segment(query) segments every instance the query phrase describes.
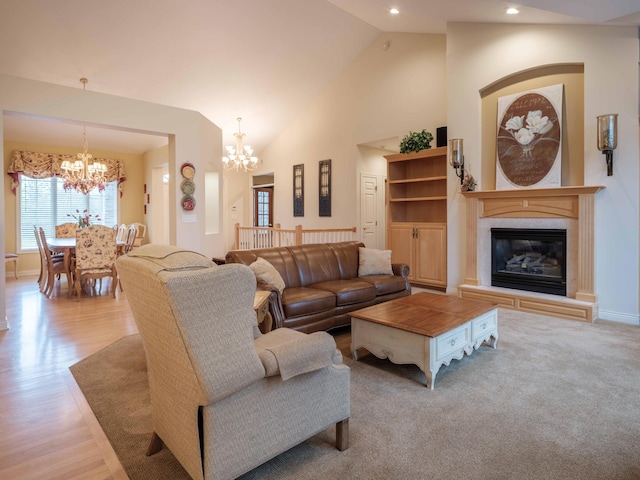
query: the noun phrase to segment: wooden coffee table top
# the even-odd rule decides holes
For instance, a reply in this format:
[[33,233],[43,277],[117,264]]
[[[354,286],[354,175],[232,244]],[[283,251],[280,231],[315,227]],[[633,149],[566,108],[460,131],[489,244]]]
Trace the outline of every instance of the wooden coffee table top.
[[450,295],[442,295],[423,292],[378,304],[348,313],[349,316],[431,337],[436,337],[485,313],[497,308],[497,304],[481,301],[463,299]]

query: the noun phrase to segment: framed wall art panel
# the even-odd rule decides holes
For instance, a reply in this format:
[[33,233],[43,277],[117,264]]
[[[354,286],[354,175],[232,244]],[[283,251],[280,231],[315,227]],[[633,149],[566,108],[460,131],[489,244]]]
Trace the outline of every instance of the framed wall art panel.
[[319,217],[331,217],[331,160],[324,160],[319,162]]
[[293,165],[293,217],[304,217],[304,164]]

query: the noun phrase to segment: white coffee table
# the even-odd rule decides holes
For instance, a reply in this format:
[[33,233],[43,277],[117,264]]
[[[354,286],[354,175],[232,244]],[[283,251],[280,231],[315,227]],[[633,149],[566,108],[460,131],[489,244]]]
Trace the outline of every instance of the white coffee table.
[[454,359],[461,359],[465,354],[470,355],[485,342],[493,348],[497,348],[498,330],[497,305],[492,303],[463,299],[454,296],[425,293],[419,293],[351,312],[351,351],[355,360],[358,360],[357,348],[365,348],[379,358],[387,358],[397,364],[415,364],[426,374],[426,388],[434,389],[436,375],[442,365],[448,365]]

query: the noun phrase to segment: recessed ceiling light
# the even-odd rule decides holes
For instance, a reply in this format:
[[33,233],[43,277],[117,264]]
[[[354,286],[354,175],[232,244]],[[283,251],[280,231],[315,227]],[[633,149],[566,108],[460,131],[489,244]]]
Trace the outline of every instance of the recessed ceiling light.
[[390,8],[389,13],[393,15],[395,15],[399,14],[399,10],[396,8]]
[[518,9],[514,7],[511,7],[506,9],[506,13],[510,15],[515,15],[519,13],[519,11]]

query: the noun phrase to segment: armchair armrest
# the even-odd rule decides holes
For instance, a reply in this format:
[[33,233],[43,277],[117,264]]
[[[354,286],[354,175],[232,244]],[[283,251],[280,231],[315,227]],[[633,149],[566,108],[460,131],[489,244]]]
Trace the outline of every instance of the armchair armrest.
[[281,375],[283,381],[298,375],[321,369],[333,364],[338,364],[342,362],[342,355],[336,348],[335,341],[332,336],[325,332],[318,332],[307,334],[286,328],[281,328],[260,336],[254,342],[257,353],[263,364],[267,376]]

